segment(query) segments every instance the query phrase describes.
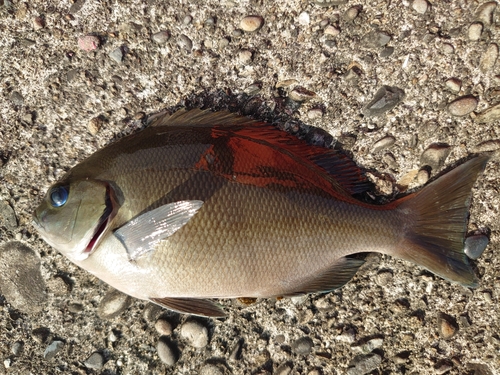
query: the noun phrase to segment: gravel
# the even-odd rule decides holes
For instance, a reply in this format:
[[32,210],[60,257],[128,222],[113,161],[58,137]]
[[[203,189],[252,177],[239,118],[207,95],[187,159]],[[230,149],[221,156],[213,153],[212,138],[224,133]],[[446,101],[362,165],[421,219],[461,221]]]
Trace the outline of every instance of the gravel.
[[[178,2],[175,7],[163,1],[118,2],[33,0],[29,1],[0,1],[0,120],[0,217],[0,373],[17,374],[81,373],[134,374],[192,374],[206,372],[229,374],[276,373],[278,367],[293,374],[399,373],[498,374],[500,318],[497,313],[500,284],[499,212],[500,170],[497,157],[500,148],[498,72],[499,8],[496,1],[473,2],[410,0],[400,2],[324,0]],[[472,291],[439,278],[410,263],[385,256],[370,257],[351,282],[335,292],[293,299],[261,299],[247,307],[230,300],[220,300],[229,317],[222,319],[195,319],[119,294],[107,301],[108,286],[79,268],[42,241],[30,224],[32,212],[49,186],[73,166],[99,148],[142,127],[145,115],[185,105],[237,110],[258,118],[277,115],[284,127],[301,134],[298,121],[324,129],[339,143],[332,142],[370,172],[390,196],[382,197],[375,191],[367,200],[385,201],[407,188],[408,192],[475,152],[496,152],[474,189],[468,233],[487,235],[489,242],[481,256],[471,262],[480,280],[478,288]],[[180,332],[193,319],[200,324],[204,346],[195,348]],[[366,109],[381,87],[397,88],[405,92],[393,101],[384,95]],[[296,354],[291,345],[304,336],[312,340],[308,354]],[[96,352],[105,357],[102,370],[88,369],[84,362]],[[256,31],[244,31],[241,21],[247,16],[258,16]],[[396,141],[389,147],[373,153],[375,143],[388,135]],[[108,55],[118,48],[121,54],[120,63]],[[298,86],[315,95],[296,96]],[[465,97],[465,101],[450,110],[448,104]],[[157,320],[164,319],[171,326],[156,327]],[[456,326],[438,319],[445,313]],[[456,332],[446,340],[440,332]],[[404,187],[397,183],[409,175]],[[383,346],[372,349],[379,339]]]

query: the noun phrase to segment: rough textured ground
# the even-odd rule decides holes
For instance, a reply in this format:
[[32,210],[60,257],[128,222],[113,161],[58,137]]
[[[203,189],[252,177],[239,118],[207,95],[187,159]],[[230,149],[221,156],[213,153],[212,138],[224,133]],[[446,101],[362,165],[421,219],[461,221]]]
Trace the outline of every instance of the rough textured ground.
[[[497,374],[500,370],[500,242],[499,161],[492,160],[474,190],[469,231],[481,230],[490,236],[490,245],[475,264],[482,284],[474,291],[449,283],[405,262],[374,254],[348,285],[333,293],[290,300],[263,300],[246,307],[234,301],[222,301],[229,313],[227,320],[193,319],[108,291],[109,287],[73,265],[39,239],[30,224],[31,213],[50,184],[79,161],[111,141],[140,127],[143,116],[209,93],[227,101],[223,92],[260,96],[253,101],[234,101],[248,113],[258,113],[262,103],[329,132],[353,155],[358,164],[381,174],[374,174],[379,192],[391,195],[409,185],[413,189],[426,180],[427,167],[412,181],[423,164],[434,164],[433,177],[444,162],[446,167],[474,152],[497,149],[500,144],[499,110],[484,111],[500,101],[496,42],[500,34],[500,13],[495,2],[461,1],[348,1],[323,8],[307,0],[108,1],[0,0],[0,272],[0,374],[159,374],[163,373],[188,374]],[[392,109],[373,112],[364,108],[384,84],[402,89],[406,96]],[[247,15],[258,15],[265,21],[261,29],[252,33],[240,31],[240,20]],[[449,107],[450,101],[466,97]]]

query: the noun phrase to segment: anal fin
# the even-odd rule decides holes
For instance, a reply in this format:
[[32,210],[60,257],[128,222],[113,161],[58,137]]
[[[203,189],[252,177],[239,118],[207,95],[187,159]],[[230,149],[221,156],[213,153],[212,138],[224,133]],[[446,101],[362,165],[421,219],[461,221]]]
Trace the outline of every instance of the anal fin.
[[165,297],[163,298],[150,298],[151,301],[163,307],[181,313],[209,317],[225,317],[226,315],[222,308],[212,301],[204,299],[188,298],[175,298]]
[[344,257],[341,258],[332,266],[311,279],[306,280],[284,296],[289,297],[310,293],[327,292],[337,289],[341,287],[351,280],[360,267],[364,264],[364,260]]

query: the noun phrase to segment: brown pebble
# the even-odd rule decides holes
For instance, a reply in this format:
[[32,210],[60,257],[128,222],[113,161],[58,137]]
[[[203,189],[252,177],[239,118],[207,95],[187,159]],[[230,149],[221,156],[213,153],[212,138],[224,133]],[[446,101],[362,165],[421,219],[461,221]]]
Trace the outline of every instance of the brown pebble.
[[449,339],[455,335],[458,331],[458,325],[456,321],[452,316],[442,313],[438,315],[438,328],[440,336],[445,339]]
[[244,17],[240,22],[240,27],[243,31],[248,32],[254,32],[258,30],[263,26],[264,20],[261,16],[255,15],[251,15]]
[[478,102],[477,98],[471,95],[466,95],[468,96],[463,96],[456,99],[448,104],[448,111],[451,115],[459,117],[464,116],[470,113],[476,109]]
[[172,334],[172,326],[170,322],[165,319],[161,318],[159,318],[155,323],[155,328],[158,333],[163,336],[168,336]]
[[87,128],[90,134],[95,135],[96,135],[101,128],[103,123],[103,121],[101,117],[95,117],[90,120],[87,126]]
[[496,62],[498,57],[499,51],[498,45],[494,43],[491,43],[488,47],[485,52],[482,56],[480,63],[480,70],[484,73],[490,71],[494,66]]
[[296,86],[289,94],[289,98],[297,102],[303,102],[311,99],[315,97],[316,95],[317,94],[312,91],[308,90],[305,88],[301,86]]

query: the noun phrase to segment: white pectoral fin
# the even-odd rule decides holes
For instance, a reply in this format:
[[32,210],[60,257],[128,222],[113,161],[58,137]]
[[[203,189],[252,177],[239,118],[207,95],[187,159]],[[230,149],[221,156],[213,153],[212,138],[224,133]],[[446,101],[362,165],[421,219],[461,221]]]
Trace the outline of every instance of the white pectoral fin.
[[203,204],[203,201],[195,200],[185,200],[167,204],[147,212],[131,220],[118,229],[114,233],[115,237],[119,239],[125,247],[131,262],[144,254],[154,250],[157,243],[173,234],[188,222],[197,212]]
[[226,315],[220,306],[214,302],[206,299],[182,298],[170,298],[151,298],[150,300],[155,303],[166,308],[177,312],[200,316],[211,317],[225,317]]

